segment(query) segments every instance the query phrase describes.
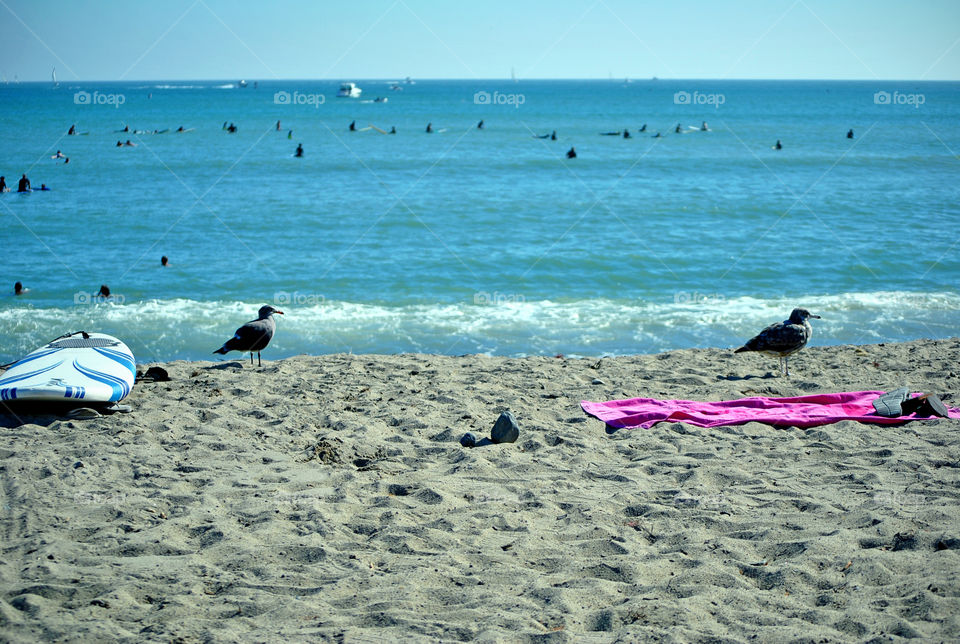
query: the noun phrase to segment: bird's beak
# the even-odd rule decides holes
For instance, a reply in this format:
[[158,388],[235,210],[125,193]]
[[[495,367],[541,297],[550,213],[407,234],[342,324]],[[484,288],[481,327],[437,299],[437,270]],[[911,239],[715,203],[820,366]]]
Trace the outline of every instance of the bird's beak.
[[817,315],[815,315],[811,314],[810,317],[813,318],[818,319],[822,319],[821,316]]
[[283,311],[277,310],[275,308],[274,313],[283,315],[284,313]]

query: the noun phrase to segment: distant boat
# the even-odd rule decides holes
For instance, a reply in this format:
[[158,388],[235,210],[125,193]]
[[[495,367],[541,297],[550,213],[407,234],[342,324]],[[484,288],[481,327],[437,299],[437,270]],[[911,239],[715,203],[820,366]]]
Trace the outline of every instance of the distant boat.
[[358,98],[362,92],[361,88],[357,87],[355,83],[349,82],[343,82],[341,85],[337,95],[339,97]]
[[238,84],[238,87],[241,88],[246,88],[248,84],[247,85],[247,81],[243,80],[240,80]]
[[57,80],[55,66],[52,70],[52,79],[53,87],[55,88],[59,87],[59,84]]
[[514,83],[518,82],[514,67],[511,67],[511,78]]
[[411,77],[407,76],[404,82],[407,84],[415,84],[415,81],[412,80]]

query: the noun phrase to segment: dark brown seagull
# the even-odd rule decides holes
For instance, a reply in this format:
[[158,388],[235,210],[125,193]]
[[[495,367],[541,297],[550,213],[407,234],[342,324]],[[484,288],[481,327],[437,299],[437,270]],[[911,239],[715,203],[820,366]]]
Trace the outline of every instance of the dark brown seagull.
[[819,315],[813,315],[808,310],[801,308],[795,308],[788,319],[782,322],[771,324],[744,345],[735,351],[735,353],[754,351],[781,358],[781,373],[789,376],[788,363],[788,356],[799,351],[805,346],[812,335],[812,329],[808,321],[809,318],[821,319]]
[[268,345],[276,329],[276,324],[272,316],[275,313],[283,315],[283,312],[269,305],[259,308],[258,319],[248,322],[236,330],[235,335],[223,344],[224,345],[213,353],[224,354],[234,350],[245,352],[249,351],[252,363],[253,352],[257,352],[258,358],[258,366],[262,366],[260,358],[260,351]]

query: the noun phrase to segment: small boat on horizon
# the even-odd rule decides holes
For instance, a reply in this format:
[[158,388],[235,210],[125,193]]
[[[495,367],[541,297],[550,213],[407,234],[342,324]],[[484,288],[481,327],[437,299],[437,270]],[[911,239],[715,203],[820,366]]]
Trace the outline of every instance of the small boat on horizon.
[[362,94],[362,89],[356,86],[356,84],[352,82],[343,82],[336,96],[340,97],[357,98]]

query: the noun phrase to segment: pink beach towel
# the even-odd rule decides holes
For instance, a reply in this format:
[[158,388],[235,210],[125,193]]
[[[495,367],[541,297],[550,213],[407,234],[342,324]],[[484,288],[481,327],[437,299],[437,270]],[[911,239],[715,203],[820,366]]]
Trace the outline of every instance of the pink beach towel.
[[[709,402],[639,398],[604,402],[580,401],[583,410],[615,428],[639,427],[648,428],[659,422],[680,422],[701,427],[711,427],[758,422],[776,426],[791,426],[806,428],[847,420],[886,425],[899,424],[909,420],[937,418],[913,414],[896,418],[882,417],[875,412],[872,401],[886,392],[880,391],[861,391],[811,395],[787,398],[752,397],[729,401]],[[960,409],[948,408],[950,418],[960,418]]]

